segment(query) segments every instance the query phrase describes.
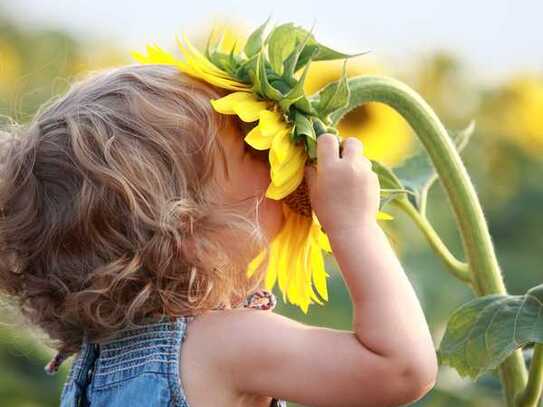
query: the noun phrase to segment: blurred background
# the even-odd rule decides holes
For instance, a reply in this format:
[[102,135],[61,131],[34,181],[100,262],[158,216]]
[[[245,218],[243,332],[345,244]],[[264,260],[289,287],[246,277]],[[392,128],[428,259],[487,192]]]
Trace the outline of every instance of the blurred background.
[[[475,118],[476,130],[462,156],[481,199],[509,292],[517,295],[542,282],[543,216],[543,45],[543,28],[539,21],[543,8],[541,1],[448,2],[424,1],[399,2],[277,1],[267,4],[237,1],[203,1],[186,3],[170,1],[140,2],[117,1],[3,0],[0,4],[0,115],[26,123],[41,104],[54,95],[62,94],[73,80],[86,71],[133,63],[128,51],[141,50],[150,42],[173,50],[176,35],[184,31],[194,43],[202,48],[213,24],[225,26],[227,41],[244,37],[271,15],[276,24],[291,21],[308,28],[315,22],[314,36],[323,43],[343,52],[372,51],[348,62],[348,75],[385,74],[405,81],[427,100],[449,129],[462,129]],[[473,297],[469,289],[449,275],[414,225],[401,213],[389,208],[395,219],[384,224],[425,311],[437,347],[444,332],[447,317],[460,305]],[[4,406],[56,406],[71,362],[66,362],[57,376],[47,377],[42,368],[54,353],[40,342],[39,333],[0,326],[0,404]],[[356,135],[364,141],[368,157],[396,167],[417,148],[418,142],[402,119],[392,110],[377,104],[369,104],[350,113],[340,124],[341,134]],[[483,375],[478,382],[462,379],[454,370],[442,365],[436,387],[415,406],[502,406],[500,382],[494,374]],[[328,259],[330,301],[323,306],[314,303],[306,316],[296,307],[278,302],[277,312],[307,323],[341,329],[351,329],[352,311],[349,296],[333,258]],[[437,183],[430,192],[428,216],[453,253],[463,259],[461,243],[443,191]],[[311,93],[339,76],[342,61],[312,63],[305,90]],[[1,313],[0,321],[13,321],[15,316]]]

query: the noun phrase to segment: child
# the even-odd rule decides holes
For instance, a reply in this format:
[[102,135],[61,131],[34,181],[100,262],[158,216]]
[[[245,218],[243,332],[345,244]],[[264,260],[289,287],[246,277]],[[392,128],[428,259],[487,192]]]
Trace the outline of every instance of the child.
[[275,296],[262,288],[264,263],[250,279],[243,274],[248,263],[280,230],[283,220],[280,202],[263,197],[270,178],[266,156],[243,143],[244,130],[235,117],[214,113],[208,99],[223,96],[222,90],[182,74],[170,65],[130,65],[101,72],[73,85],[66,95],[43,107],[26,127],[16,127],[3,155],[0,196],[0,291],[15,301],[28,321],[46,331],[60,352],[47,368],[52,374],[67,355],[76,354],[61,396],[61,405],[132,406],[286,406],[285,400],[312,406],[397,406],[420,399],[436,383],[437,363],[432,339],[417,297],[388,241],[375,220],[379,202],[379,184],[370,162],[360,154],[362,143],[348,136],[340,147],[335,137],[325,133],[317,139],[317,166],[305,167],[312,205],[327,235],[350,293],[354,309],[353,332],[305,325],[274,313]]

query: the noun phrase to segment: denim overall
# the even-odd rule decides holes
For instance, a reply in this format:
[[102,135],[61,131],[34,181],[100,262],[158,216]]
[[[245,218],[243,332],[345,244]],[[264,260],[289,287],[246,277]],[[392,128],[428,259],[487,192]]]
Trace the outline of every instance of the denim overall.
[[[60,401],[60,407],[112,406],[147,407],[155,406],[182,407],[190,407],[185,395],[179,372],[179,362],[182,357],[182,347],[190,321],[195,317],[185,316],[173,318],[164,315],[157,320],[147,319],[135,327],[124,329],[112,340],[98,344],[84,340],[81,349],[76,355],[63,388]],[[263,309],[273,308],[275,302],[266,308],[262,307],[263,289],[252,294],[245,300],[244,307]],[[269,407],[286,407],[286,401],[273,399]],[[272,301],[276,301],[272,293],[265,292],[272,296]]]

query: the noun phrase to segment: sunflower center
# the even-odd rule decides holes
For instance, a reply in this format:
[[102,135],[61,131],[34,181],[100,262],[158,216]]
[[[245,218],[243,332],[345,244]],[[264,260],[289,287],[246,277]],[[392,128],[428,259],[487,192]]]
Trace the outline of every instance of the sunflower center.
[[312,209],[309,195],[308,186],[304,177],[301,184],[290,194],[284,198],[284,201],[287,206],[295,212],[303,216],[312,217]]
[[341,125],[347,126],[349,128],[355,128],[359,129],[366,125],[371,119],[371,113],[367,105],[362,105],[352,110],[343,117],[340,121]]

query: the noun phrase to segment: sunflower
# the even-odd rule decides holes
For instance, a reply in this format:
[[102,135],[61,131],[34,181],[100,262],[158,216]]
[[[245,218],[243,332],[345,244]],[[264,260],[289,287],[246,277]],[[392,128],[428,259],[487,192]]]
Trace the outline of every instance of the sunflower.
[[524,151],[536,158],[540,158],[543,151],[543,77],[532,74],[517,75],[505,85],[503,89],[502,107],[503,111],[501,125],[501,132],[523,148]]
[[[347,135],[356,137],[364,142],[364,153],[368,159],[374,160],[389,166],[395,166],[412,152],[414,138],[407,123],[398,113],[388,106],[380,103],[372,102],[358,107],[346,114],[337,126],[340,135]],[[334,60],[330,61],[321,61],[311,64],[304,85],[305,91],[310,94],[329,83],[340,78],[342,66],[341,61]],[[350,60],[347,69],[347,76],[370,75],[381,74],[384,69],[377,64],[363,61],[358,57]]]
[[17,84],[17,77],[20,75],[22,66],[23,66],[19,52],[10,42],[0,37],[0,92],[5,93],[14,90]]
[[244,137],[244,141],[255,149],[260,150],[269,150],[269,154],[271,182],[266,192],[266,197],[277,200],[284,198],[291,193],[301,184],[304,173],[304,168],[307,156],[303,146],[291,142],[290,135],[293,129],[284,120],[281,113],[272,108],[271,104],[257,99],[254,94],[245,92],[234,92],[220,99],[210,101],[215,111],[224,114],[235,114],[245,122],[252,122],[258,120],[258,124]]
[[[179,59],[157,46],[147,45],[147,56],[133,51],[132,56],[141,63],[161,63],[175,65],[182,72],[205,81],[215,86],[234,91],[221,98],[210,100],[213,109],[221,114],[236,115],[245,123],[258,122],[244,137],[244,141],[256,150],[268,150],[271,182],[264,194],[270,199],[281,200],[285,223],[276,237],[247,265],[246,274],[249,279],[262,264],[267,255],[269,259],[265,273],[265,287],[271,291],[277,283],[284,301],[297,305],[307,314],[310,303],[323,304],[314,291],[313,285],[322,299],[327,302],[328,298],[323,251],[332,253],[328,239],[313,211],[296,210],[297,206],[288,203],[290,198],[300,193],[304,179],[304,168],[308,159],[316,152],[307,146],[316,139],[311,120],[318,121],[315,117],[307,119],[305,115],[314,111],[302,91],[303,80],[296,82],[284,74],[280,77],[269,68],[275,66],[275,71],[288,69],[288,65],[284,64],[272,54],[267,62],[262,51],[264,44],[275,41],[269,37],[264,43],[260,38],[264,25],[250,35],[240,56],[233,47],[229,54],[225,53],[222,41],[210,48],[210,41],[205,55],[196,49],[183,34],[184,43],[177,39],[177,44],[185,60]],[[273,30],[284,36],[275,40],[281,45],[279,52],[284,52],[284,41],[295,38],[293,51],[301,59],[306,46],[313,46],[312,55],[318,54],[316,43],[308,33],[290,24],[286,24]],[[326,48],[320,58],[344,58],[349,57]],[[377,219],[393,219],[390,215],[379,211]],[[330,98],[325,106],[339,105],[337,100]],[[302,195],[308,203],[307,192],[302,191]],[[270,85],[271,77],[275,86]],[[277,89],[285,89],[285,94]],[[235,48],[240,43],[235,41]]]

